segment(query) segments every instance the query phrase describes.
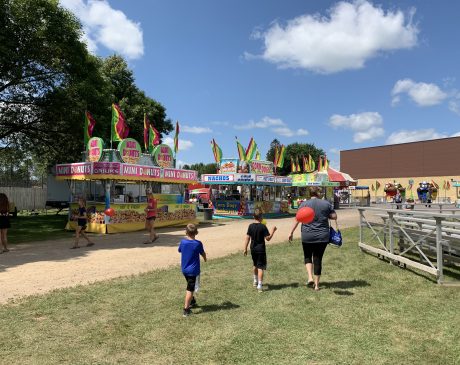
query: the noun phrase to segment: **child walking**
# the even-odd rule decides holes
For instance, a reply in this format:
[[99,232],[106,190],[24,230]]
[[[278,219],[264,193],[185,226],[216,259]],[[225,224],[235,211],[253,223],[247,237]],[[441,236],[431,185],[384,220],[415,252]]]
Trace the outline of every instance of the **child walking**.
[[254,212],[254,218],[256,222],[249,224],[243,253],[246,257],[249,243],[250,241],[252,246],[250,246],[253,263],[253,285],[260,293],[263,289],[263,282],[264,270],[266,270],[267,262],[265,240],[270,241],[272,238],[277,228],[273,227],[271,234],[266,226],[266,225],[262,223],[263,219],[262,212],[258,207]]
[[193,294],[198,291],[200,270],[200,254],[206,263],[207,259],[202,242],[195,239],[196,235],[198,234],[198,230],[194,224],[188,224],[186,227],[186,238],[182,239],[179,245],[178,251],[181,253],[181,269],[187,283],[183,313],[184,318],[192,314],[190,307],[196,305],[196,301]]
[[81,197],[78,201],[79,206],[78,210],[78,214],[76,232],[75,242],[71,249],[76,249],[80,247],[79,244],[79,240],[81,234],[87,241],[88,242],[86,246],[92,246],[95,244],[88,237],[85,232],[85,230],[87,226],[87,217],[86,204],[86,200],[82,198]]

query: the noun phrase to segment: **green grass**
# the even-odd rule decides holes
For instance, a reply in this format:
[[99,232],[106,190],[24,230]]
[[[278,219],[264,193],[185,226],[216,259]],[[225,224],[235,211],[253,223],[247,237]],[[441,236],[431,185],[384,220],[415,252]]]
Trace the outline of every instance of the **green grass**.
[[11,225],[11,229],[8,230],[8,242],[11,244],[26,242],[38,241],[72,237],[72,232],[66,231],[64,230],[69,216],[63,214],[57,215],[52,215],[20,216],[14,218],[10,218]]
[[29,298],[0,307],[0,363],[9,364],[458,364],[460,360],[460,290],[437,285],[425,276],[395,267],[372,256],[360,252],[357,246],[357,229],[343,231],[346,244],[342,249],[327,248],[323,265],[323,289],[318,292],[306,288],[302,254],[299,242],[270,246],[268,250],[269,269],[265,280],[269,290],[260,294],[252,288],[251,259],[238,254],[211,261],[202,265],[202,289],[197,299],[200,306],[190,318],[181,318],[185,283],[178,267],[71,289],[60,290],[47,295]]

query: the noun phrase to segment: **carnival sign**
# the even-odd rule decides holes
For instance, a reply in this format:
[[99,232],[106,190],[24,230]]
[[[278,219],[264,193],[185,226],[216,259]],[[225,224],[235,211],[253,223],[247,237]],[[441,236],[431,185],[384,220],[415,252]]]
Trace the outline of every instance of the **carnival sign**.
[[271,175],[257,175],[256,177],[256,181],[258,182],[269,183],[275,183],[275,176]]
[[250,160],[250,171],[251,173],[260,174],[273,174],[273,163],[269,161],[252,160],[251,162]]
[[202,175],[201,178],[202,182],[211,183],[226,183],[233,182],[234,180],[234,175],[229,175],[231,174],[226,175],[214,174],[209,174],[207,175]]
[[92,162],[96,162],[99,161],[102,155],[103,147],[103,141],[101,138],[97,137],[92,137],[88,142],[87,148],[88,154],[88,161]]
[[169,146],[165,144],[161,144],[157,146],[156,146],[153,151],[152,153],[155,161],[158,166],[165,168],[170,168],[174,167],[174,161],[172,149]]
[[235,173],[237,172],[238,164],[238,159],[222,159],[220,165],[220,173],[224,174],[229,173]]
[[120,175],[121,168],[121,164],[117,162],[94,162],[93,165],[93,170],[92,174],[95,175]]
[[92,164],[88,162],[86,163],[78,163],[64,164],[60,164],[56,165],[56,176],[59,177],[75,177],[79,176],[90,175],[91,174],[91,170]]
[[276,183],[285,184],[292,184],[292,178],[288,177],[276,177]]
[[119,143],[118,150],[120,154],[122,159],[125,163],[134,164],[138,163],[141,155],[141,147],[139,143],[134,139],[130,138],[126,138]]
[[237,182],[246,183],[250,183],[255,182],[256,178],[255,179],[255,174],[235,174],[235,181]]
[[161,176],[161,169],[157,167],[138,165],[127,164],[123,164],[122,167],[122,175],[125,176],[137,177],[154,178],[160,178]]
[[165,168],[163,171],[163,178],[166,179],[185,181],[196,181],[197,179],[197,171],[193,170],[189,170],[171,169]]

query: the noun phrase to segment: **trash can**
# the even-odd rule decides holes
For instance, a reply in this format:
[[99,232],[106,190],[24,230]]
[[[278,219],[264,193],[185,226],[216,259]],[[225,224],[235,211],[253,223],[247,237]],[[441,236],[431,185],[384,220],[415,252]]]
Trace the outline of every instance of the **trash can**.
[[213,208],[205,208],[203,209],[204,213],[204,220],[212,220],[213,218]]

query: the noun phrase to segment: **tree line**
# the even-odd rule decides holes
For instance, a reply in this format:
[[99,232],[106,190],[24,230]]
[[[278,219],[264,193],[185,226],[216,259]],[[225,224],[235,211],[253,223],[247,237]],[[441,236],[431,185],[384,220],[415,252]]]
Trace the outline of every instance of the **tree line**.
[[167,116],[165,107],[159,102],[149,97],[136,85],[134,76],[127,63],[121,56],[115,55],[105,58],[94,56],[88,52],[86,44],[81,41],[83,31],[81,23],[73,14],[59,5],[58,1],[48,0],[0,0],[0,89],[0,151],[4,156],[8,155],[9,166],[0,166],[0,172],[16,170],[12,165],[13,161],[28,158],[36,168],[46,169],[58,162],[71,162],[80,160],[83,147],[83,123],[85,110],[89,110],[97,122],[93,134],[108,141],[110,137],[111,103],[118,103],[125,114],[130,130],[130,137],[143,141],[143,116],[145,111],[159,133],[169,133],[174,127]]

